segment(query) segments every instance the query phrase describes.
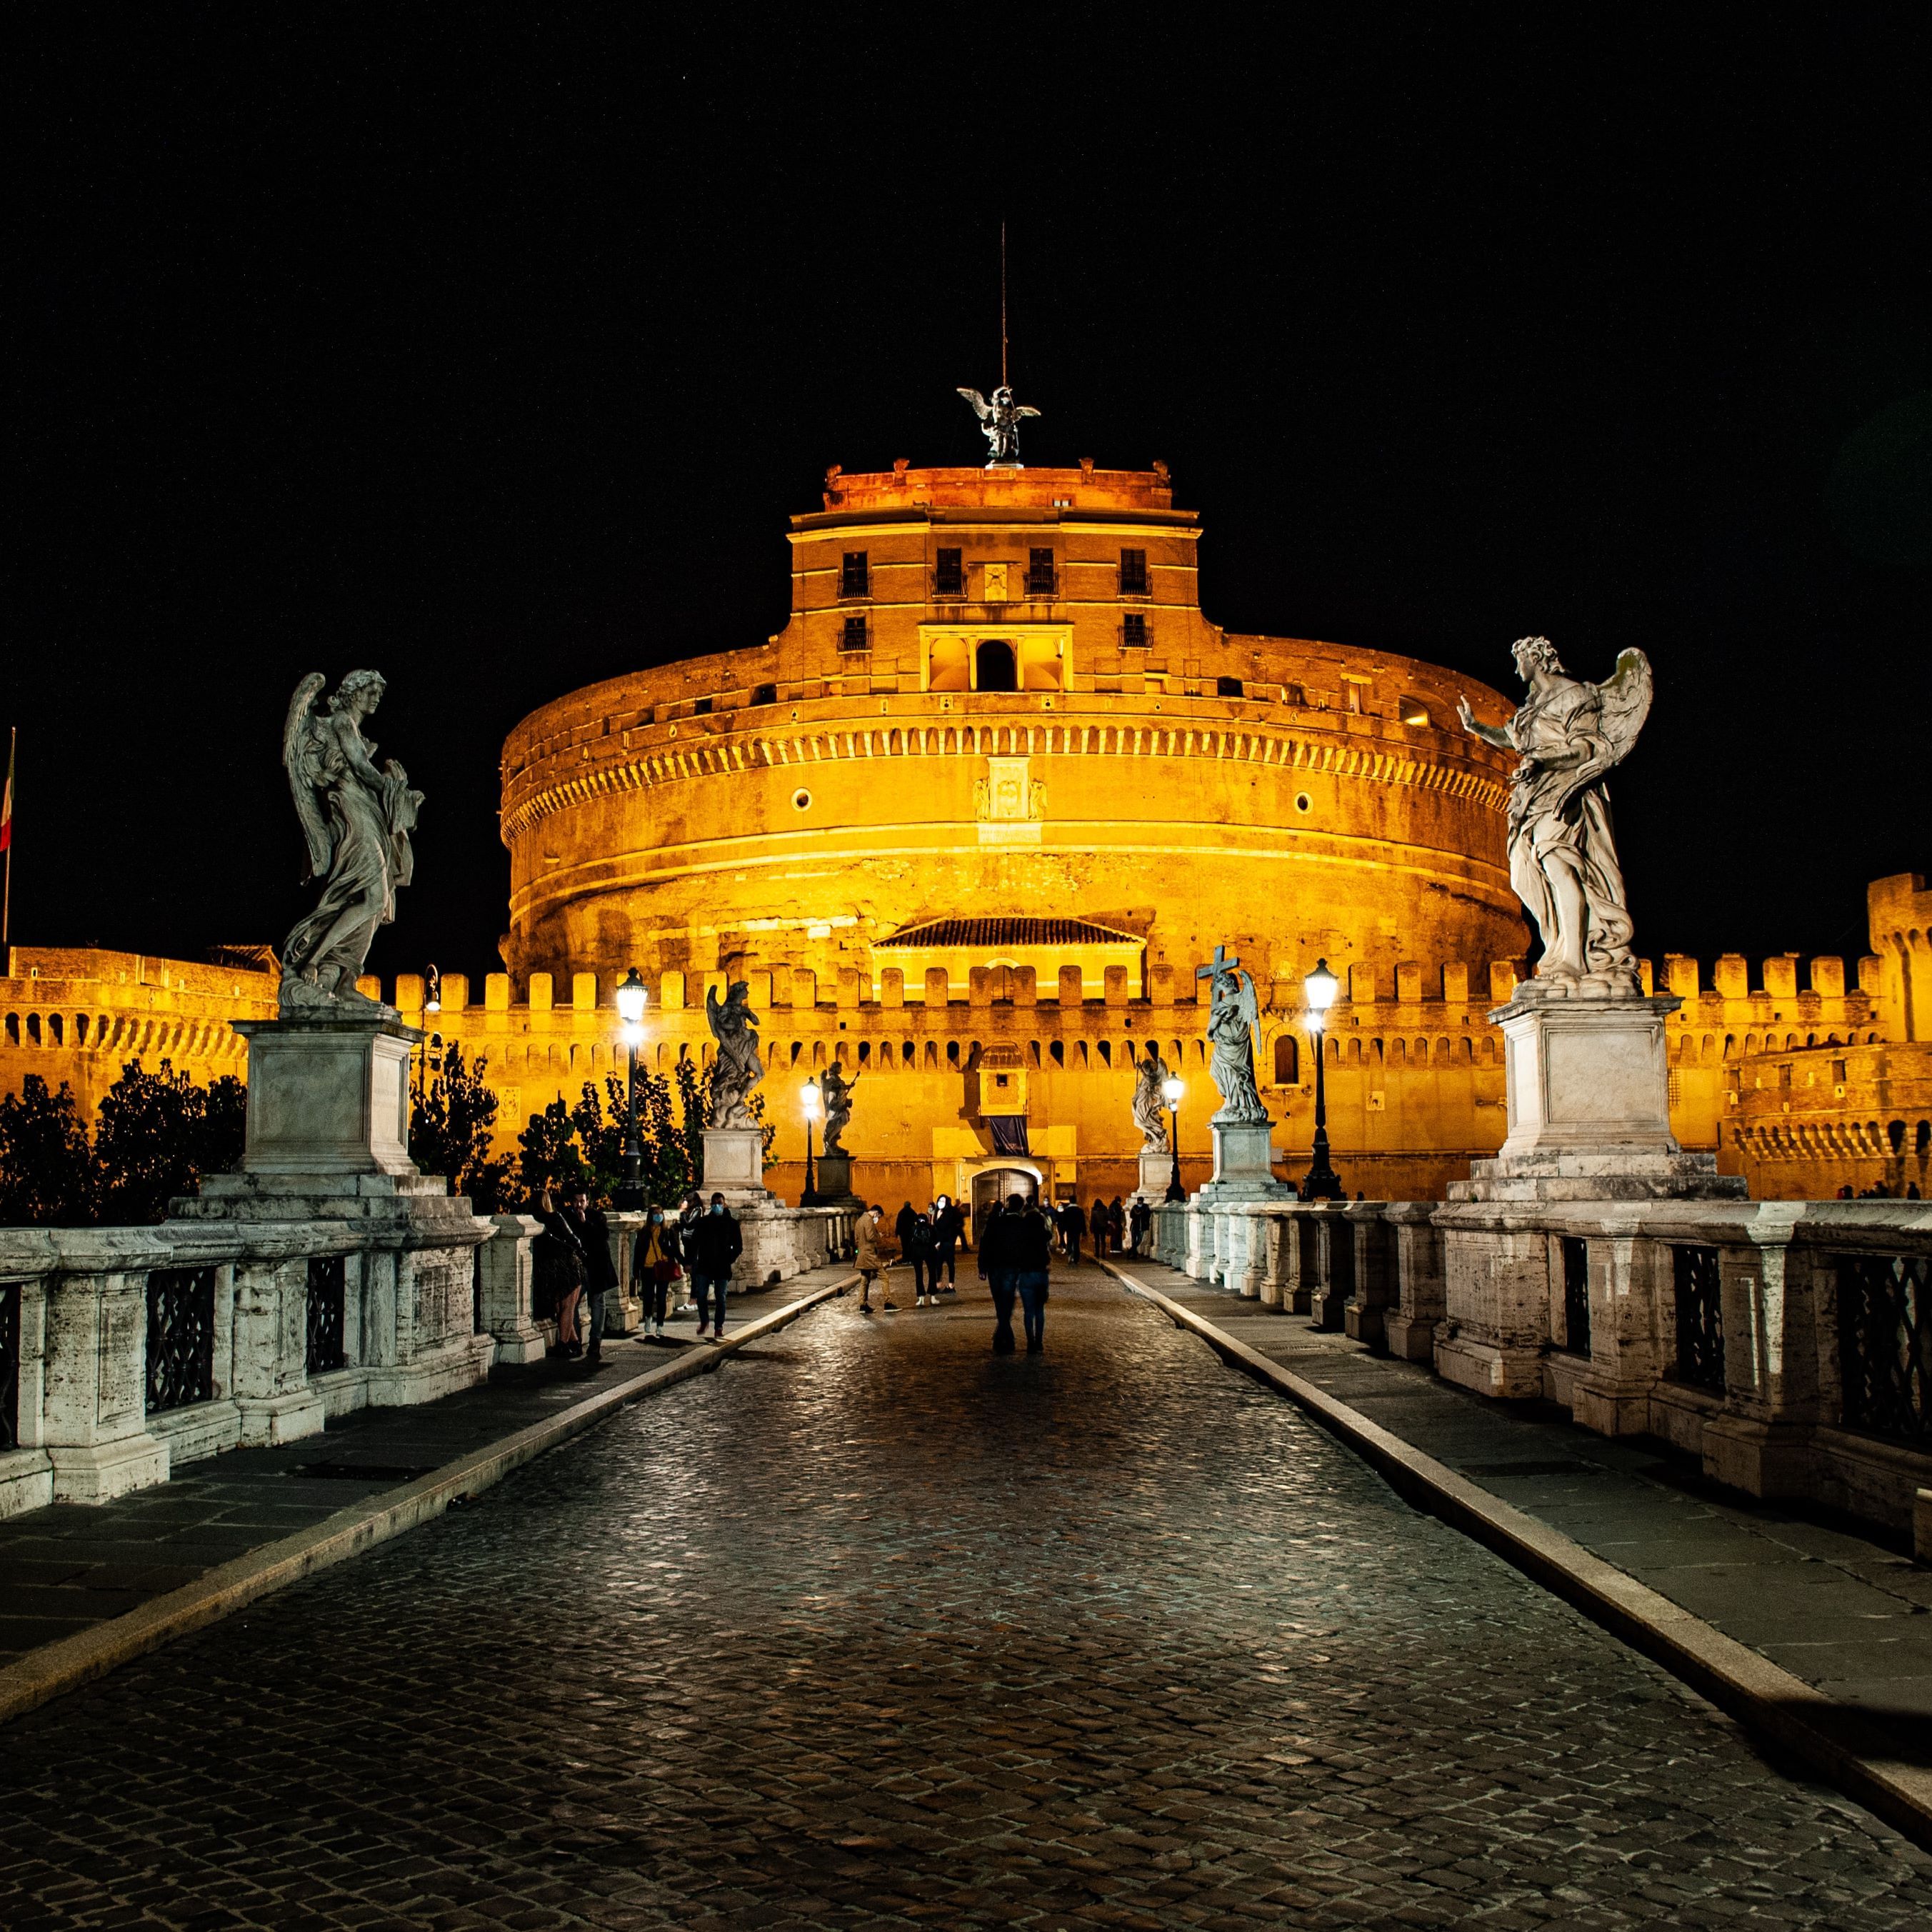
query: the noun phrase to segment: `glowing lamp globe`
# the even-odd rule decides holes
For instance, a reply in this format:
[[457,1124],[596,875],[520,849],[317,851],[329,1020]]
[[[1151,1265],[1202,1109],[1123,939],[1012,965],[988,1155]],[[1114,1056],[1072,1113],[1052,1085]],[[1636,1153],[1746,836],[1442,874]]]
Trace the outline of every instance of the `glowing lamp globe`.
[[1178,1077],[1170,1076],[1163,1082],[1162,1089],[1162,1096],[1170,1109],[1177,1109],[1184,1093],[1184,1083]]
[[642,1021],[647,1000],[647,989],[635,967],[632,967],[625,980],[616,989],[615,1000],[620,1017],[628,1028],[638,1027]]
[[1304,980],[1304,992],[1309,1009],[1318,1025],[1335,999],[1340,983],[1336,976],[1328,970],[1324,958],[1318,960],[1317,966]]

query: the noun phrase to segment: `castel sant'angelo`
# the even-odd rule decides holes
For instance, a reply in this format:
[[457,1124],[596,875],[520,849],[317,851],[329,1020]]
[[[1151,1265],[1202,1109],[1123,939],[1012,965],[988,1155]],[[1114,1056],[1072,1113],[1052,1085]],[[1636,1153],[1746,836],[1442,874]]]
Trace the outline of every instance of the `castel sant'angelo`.
[[[767,641],[638,672],[555,698],[518,725],[502,752],[501,833],[512,860],[505,968],[478,989],[446,974],[436,1012],[416,975],[386,988],[409,1021],[487,1058],[507,1141],[532,1111],[622,1066],[614,991],[634,967],[650,988],[645,1064],[711,1054],[704,993],[745,981],[767,1067],[761,1093],[778,1132],[766,1184],[796,1199],[805,1172],[801,1083],[832,1062],[857,1082],[845,1143],[866,1199],[982,1198],[1020,1172],[1051,1192],[1125,1194],[1138,1182],[1135,1064],[1153,1046],[1186,1084],[1178,1120],[1183,1178],[1198,1186],[1210,1164],[1199,964],[1224,946],[1253,974],[1261,1004],[1258,1066],[1283,1179],[1306,1166],[1314,1103],[1303,979],[1323,958],[1342,980],[1327,1034],[1329,1132],[1346,1188],[1376,1198],[1436,1198],[1504,1136],[1504,1074],[1489,1013],[1515,986],[1531,938],[1505,867],[1504,812],[1511,760],[1461,728],[1459,695],[1486,722],[1508,717],[1514,700],[1426,663],[1371,650],[1223,630],[1203,610],[1197,514],[1178,506],[1166,468],[916,468],[902,460],[883,474],[828,473],[820,506],[790,519],[790,620]],[[1886,1058],[1916,1036],[1908,965],[1929,922],[1918,880],[1873,887],[1874,955],[1855,964],[1794,958],[1644,964],[1644,982],[1684,998],[1670,1023],[1672,1129],[1765,1193],[1928,1179],[1925,1077]],[[273,980],[238,968],[14,949],[0,1086],[38,1065],[93,1100],[135,1050],[201,1072],[242,1070],[229,1020],[273,1011]]]

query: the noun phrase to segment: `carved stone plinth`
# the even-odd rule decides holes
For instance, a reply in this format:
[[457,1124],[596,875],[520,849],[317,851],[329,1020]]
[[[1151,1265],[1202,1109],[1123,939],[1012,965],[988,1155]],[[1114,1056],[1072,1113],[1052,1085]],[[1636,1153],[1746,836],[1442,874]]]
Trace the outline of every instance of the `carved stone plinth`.
[[762,1132],[758,1127],[744,1128],[706,1128],[703,1135],[704,1154],[702,1190],[707,1196],[712,1192],[722,1192],[730,1203],[768,1201],[771,1197],[764,1186],[762,1175]]
[[1134,1197],[1155,1204],[1165,1200],[1173,1172],[1173,1158],[1170,1151],[1142,1150],[1138,1156],[1138,1183]]
[[1505,1034],[1508,1136],[1496,1160],[1472,1162],[1471,1181],[1450,1186],[1452,1200],[1529,1201],[1741,1198],[1745,1190],[1742,1178],[1718,1175],[1714,1156],[1686,1152],[1670,1133],[1664,1021],[1682,1003],[1672,997],[1552,997],[1532,981],[1514,1000],[1489,1016]]
[[331,1010],[269,1021],[239,1021],[235,1028],[248,1040],[248,1088],[244,1168],[253,1174],[414,1176],[418,1172],[407,1152],[410,1053],[422,1033],[402,1023],[391,1009],[372,1008],[362,1013]]
[[1232,1199],[1285,1200],[1293,1198],[1292,1190],[1274,1177],[1271,1166],[1271,1124],[1264,1121],[1250,1124],[1210,1125],[1216,1158],[1214,1175],[1197,1197],[1204,1202]]
[[834,1150],[820,1155],[818,1161],[817,1189],[811,1204],[844,1209],[855,1208],[861,1204],[850,1184],[851,1156],[844,1150]]

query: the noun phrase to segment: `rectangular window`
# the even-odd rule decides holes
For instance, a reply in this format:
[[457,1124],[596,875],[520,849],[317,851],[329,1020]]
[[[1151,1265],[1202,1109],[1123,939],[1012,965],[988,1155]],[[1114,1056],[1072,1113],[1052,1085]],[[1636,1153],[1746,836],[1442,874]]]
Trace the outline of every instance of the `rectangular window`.
[[1222,676],[1216,677],[1216,683],[1217,696],[1226,698],[1240,698],[1244,695],[1244,688],[1243,680],[1238,678]]
[[774,704],[777,700],[777,688],[775,683],[762,683],[753,688],[749,702],[753,707]]
[[868,650],[867,622],[863,616],[848,616],[844,621],[841,643],[842,651],[862,652]]
[[1124,615],[1122,624],[1122,643],[1125,648],[1145,648],[1149,642],[1147,620],[1143,614],[1130,612]]
[[1027,592],[1029,598],[1052,598],[1054,592],[1054,554],[1051,548],[1030,548],[1027,580]]
[[709,715],[713,711],[714,700],[712,697],[707,696],[694,700],[692,715],[699,716]]
[[843,554],[840,594],[842,597],[863,597],[868,595],[868,553],[861,551]]
[[1123,596],[1145,596],[1150,593],[1145,551],[1139,549],[1123,549],[1120,554],[1120,592]]
[[934,595],[940,597],[964,597],[965,588],[962,550],[957,548],[940,548],[936,552]]

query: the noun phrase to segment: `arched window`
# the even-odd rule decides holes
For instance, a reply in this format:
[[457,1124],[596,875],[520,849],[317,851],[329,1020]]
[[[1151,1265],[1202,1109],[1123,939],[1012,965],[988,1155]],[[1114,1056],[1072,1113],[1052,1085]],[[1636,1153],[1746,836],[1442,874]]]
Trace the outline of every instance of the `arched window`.
[[1906,1124],[1903,1120],[1894,1120],[1888,1124],[1886,1131],[1892,1154],[1895,1156],[1903,1153],[1906,1132]]
[[1042,1065],[1042,1055],[1040,1041],[1035,1040],[1028,1042],[1032,1065],[1037,1069]]
[[1447,1038],[1441,1038],[1436,1042],[1436,1054],[1437,1064],[1446,1065],[1449,1062],[1451,1054],[1451,1042]]
[[83,1014],[75,1016],[74,1024],[76,1044],[85,1045],[87,1040],[88,1028],[88,1017]]
[[28,1017],[27,1030],[29,1044],[38,1046],[42,1043],[41,1023],[40,1016],[36,1013],[30,1013]]
[[1112,1064],[1112,1058],[1111,1042],[1102,1040],[1096,1043],[1096,1049],[1102,1063],[1111,1069]]
[[1276,1037],[1274,1046],[1275,1084],[1280,1085],[1298,1084],[1298,1043],[1293,1034],[1284,1032]]
[[1076,1042],[1076,1066],[1083,1069],[1089,1065],[1089,1054],[1088,1043],[1082,1040]]
[[986,639],[978,643],[975,656],[975,685],[981,692],[1011,692],[1018,689],[1015,655],[1012,644],[1006,640]]
[[925,1064],[928,1070],[937,1070],[938,1064],[938,1045],[934,1041],[929,1040],[926,1042]]
[[862,1067],[869,1064],[871,1060],[871,1042],[862,1041],[859,1043],[857,1056],[859,1064]]
[[1486,1065],[1494,1065],[1496,1060],[1496,1042],[1492,1037],[1486,1037],[1483,1040],[1481,1058],[1483,1064]]
[[48,1024],[52,1045],[58,1046],[64,1044],[64,1024],[62,1016],[57,1013],[49,1016]]
[[1917,1124],[1915,1138],[1915,1151],[1923,1159],[1932,1148],[1932,1120],[1921,1120]]
[[1426,700],[1413,694],[1404,694],[1400,698],[1398,714],[1404,724],[1419,728],[1429,728],[1433,722]]
[[9,1045],[16,1047],[20,1044],[20,1018],[18,1013],[9,1012],[5,1016],[4,1028],[6,1041]]
[[960,1045],[957,1040],[948,1041],[946,1046],[946,1057],[950,1064],[956,1067],[958,1065],[960,1057]]
[[1058,1040],[1054,1040],[1049,1044],[1049,1053],[1054,1064],[1059,1067],[1064,1067],[1065,1064],[1064,1042]]

